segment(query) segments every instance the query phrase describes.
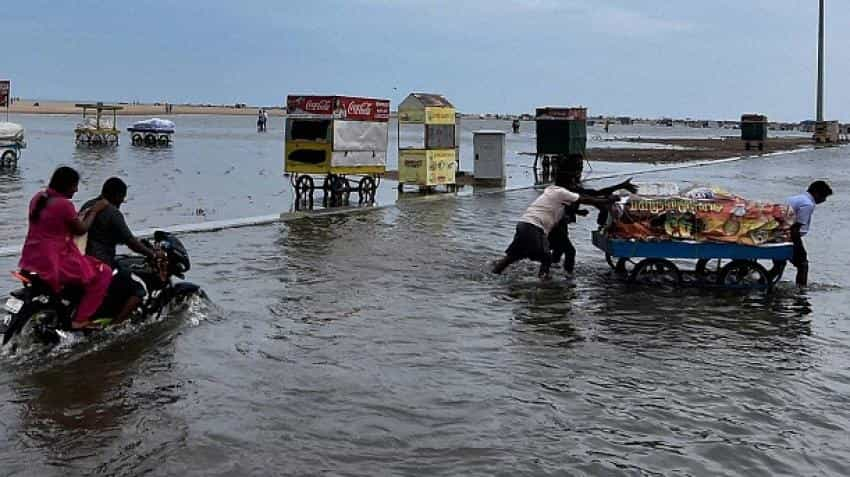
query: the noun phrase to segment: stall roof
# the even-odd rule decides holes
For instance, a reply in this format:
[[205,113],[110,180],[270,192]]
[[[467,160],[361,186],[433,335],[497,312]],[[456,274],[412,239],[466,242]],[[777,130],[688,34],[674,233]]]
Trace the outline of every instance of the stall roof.
[[124,108],[122,106],[105,104],[101,103],[79,103],[74,106],[86,109],[95,109],[111,111],[114,110],[120,110]]
[[561,120],[586,120],[587,108],[583,107],[570,107],[548,106],[537,108],[535,116],[537,120],[545,119],[546,120],[556,119]]
[[414,96],[423,106],[428,107],[442,107],[455,108],[444,96],[438,94],[430,93],[412,93],[408,96]]

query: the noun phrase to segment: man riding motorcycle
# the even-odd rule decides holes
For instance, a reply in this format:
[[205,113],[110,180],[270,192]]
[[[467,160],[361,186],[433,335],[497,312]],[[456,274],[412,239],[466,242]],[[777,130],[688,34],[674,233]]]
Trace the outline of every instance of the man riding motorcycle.
[[98,315],[114,316],[115,323],[126,320],[141,304],[147,292],[141,281],[134,280],[129,270],[123,269],[115,259],[117,245],[122,244],[156,263],[157,255],[153,250],[135,237],[127,225],[120,207],[126,198],[127,184],[119,178],[113,177],[106,180],[102,188],[101,195],[85,203],[81,210],[87,210],[103,199],[109,204],[97,214],[88,232],[86,248],[86,255],[92,256],[113,268],[113,278],[103,304],[98,311]]

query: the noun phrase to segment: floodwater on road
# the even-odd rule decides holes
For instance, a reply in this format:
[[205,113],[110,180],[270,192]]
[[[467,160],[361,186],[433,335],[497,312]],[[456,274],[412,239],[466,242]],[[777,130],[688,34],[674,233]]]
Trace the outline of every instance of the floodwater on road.
[[[586,475],[847,475],[850,471],[850,387],[847,260],[850,241],[848,149],[841,147],[640,176],[642,180],[721,185],[746,197],[779,201],[802,190],[813,178],[828,178],[837,194],[817,209],[808,242],[812,287],[799,292],[785,279],[773,293],[629,287],[612,276],[601,253],[590,245],[591,217],[572,227],[579,262],[575,279],[537,280],[535,264],[522,263],[495,277],[487,269],[510,242],[517,218],[539,192],[528,190],[428,201],[413,201],[357,213],[299,219],[280,224],[183,236],[194,265],[187,278],[204,286],[209,298],[186,311],[128,334],[33,359],[0,356],[0,468],[7,475]],[[205,146],[180,135],[170,151],[119,151],[115,158],[73,157],[93,192],[103,177],[120,173],[135,187],[126,209],[134,228],[176,223],[198,205],[232,217],[278,211],[291,194],[279,176],[280,139],[244,139],[245,163],[221,155],[225,141]],[[22,237],[24,203],[62,157],[36,155],[33,147],[14,177],[0,175],[4,241]],[[209,157],[184,157],[179,141],[208,149]],[[156,198],[182,204],[167,210],[152,202]],[[15,258],[0,258],[0,270],[13,270]],[[598,164],[597,170],[614,171],[626,165]],[[253,207],[239,193],[256,194]]]

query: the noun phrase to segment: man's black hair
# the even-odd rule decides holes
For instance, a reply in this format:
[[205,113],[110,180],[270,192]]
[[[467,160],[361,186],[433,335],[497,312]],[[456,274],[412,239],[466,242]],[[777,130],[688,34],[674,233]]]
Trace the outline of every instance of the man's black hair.
[[819,194],[825,198],[831,196],[833,192],[830,186],[824,181],[819,180],[812,183],[808,188],[808,192],[811,194]]
[[127,192],[127,186],[124,181],[117,177],[112,177],[107,179],[103,185],[101,195],[106,198],[125,197]]

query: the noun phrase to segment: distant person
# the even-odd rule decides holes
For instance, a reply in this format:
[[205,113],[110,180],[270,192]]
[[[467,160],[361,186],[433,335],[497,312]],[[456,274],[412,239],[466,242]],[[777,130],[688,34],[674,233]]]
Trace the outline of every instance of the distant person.
[[267,126],[269,118],[268,113],[266,110],[263,110],[263,130],[266,131],[267,131]]
[[66,287],[82,287],[82,295],[71,325],[73,329],[82,329],[91,325],[91,318],[103,302],[112,277],[112,271],[109,266],[92,257],[83,255],[72,238],[88,232],[97,214],[109,205],[104,199],[92,203],[91,208],[79,215],[70,199],[77,193],[80,177],[73,168],[63,166],[56,169],[51,178],[47,189],[37,192],[30,202],[29,213],[29,225],[19,264],[21,270],[34,273],[58,295]]
[[[812,182],[805,193],[793,196],[787,199],[786,204],[795,212],[795,222],[790,231],[793,248],[793,256],[790,262],[797,268],[796,283],[799,287],[807,287],[809,266],[807,254],[802,238],[808,234],[816,205],[825,202],[827,198],[833,194],[831,187],[823,180]],[[785,261],[774,262],[779,268],[780,272],[785,268]]]
[[105,201],[109,204],[97,214],[88,232],[86,254],[106,263],[116,271],[109,289],[108,298],[113,299],[117,298],[123,302],[114,305],[117,310],[109,310],[116,313],[115,321],[119,322],[125,320],[139,306],[146,295],[145,287],[131,278],[129,270],[122,270],[116,260],[116,245],[125,245],[133,251],[142,255],[154,262],[157,258],[155,252],[136,238],[127,225],[120,207],[126,199],[127,185],[121,178],[111,177],[104,182],[100,196],[89,201],[81,209],[86,210],[101,201]]
[[530,259],[541,263],[538,274],[539,278],[548,278],[552,259],[548,239],[548,235],[564,216],[568,207],[574,204],[590,204],[604,207],[611,204],[610,199],[584,196],[570,191],[564,187],[570,182],[567,174],[560,173],[556,178],[556,185],[548,186],[543,192],[528,208],[522,216],[516,227],[516,232],[512,242],[505,252],[505,256],[496,263],[492,271],[496,274],[501,274],[507,267],[516,262],[525,259]]
[[515,118],[512,122],[512,131],[515,135],[516,134],[520,132],[520,120],[516,119]]

